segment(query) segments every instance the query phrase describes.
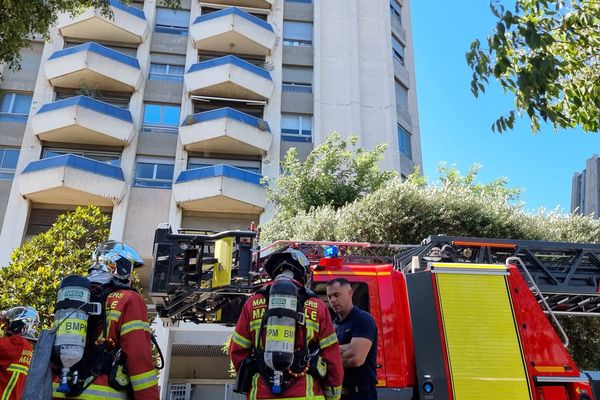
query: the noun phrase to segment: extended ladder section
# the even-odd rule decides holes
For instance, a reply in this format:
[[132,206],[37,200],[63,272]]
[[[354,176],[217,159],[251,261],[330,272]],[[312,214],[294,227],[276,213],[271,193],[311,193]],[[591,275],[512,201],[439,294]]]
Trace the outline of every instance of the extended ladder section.
[[153,262],[150,285],[150,295],[160,317],[166,320],[200,322],[214,322],[235,323],[243,300],[255,290],[251,277],[253,239],[257,236],[255,231],[229,231],[219,232],[183,231],[172,233],[170,227],[166,224],[155,231]]
[[532,279],[532,290],[535,285],[552,312],[558,314],[583,315],[600,315],[600,295],[599,291],[600,269],[600,245],[522,240],[491,239],[442,236],[430,236],[421,246],[405,250],[394,258],[394,262],[397,269],[407,272],[412,271],[425,270],[431,262],[473,263],[480,264],[504,264],[508,257],[517,257],[522,261],[518,268],[525,267]]

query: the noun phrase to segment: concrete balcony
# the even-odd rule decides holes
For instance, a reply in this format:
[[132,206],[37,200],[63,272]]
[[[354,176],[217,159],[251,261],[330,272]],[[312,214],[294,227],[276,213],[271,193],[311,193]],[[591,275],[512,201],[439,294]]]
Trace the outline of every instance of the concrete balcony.
[[253,8],[270,9],[275,1],[276,0],[207,0],[206,2],[208,3],[225,5],[233,7],[246,7]]
[[272,135],[268,123],[263,120],[231,108],[223,108],[191,115],[186,119],[186,123],[179,128],[180,139],[187,151],[222,153],[245,155],[263,155],[269,150],[272,140]]
[[31,162],[18,177],[18,183],[21,194],[30,201],[51,204],[83,205],[92,204],[100,206],[112,206],[118,204],[124,195],[127,188],[121,168],[79,156],[69,154]]
[[110,0],[110,4],[113,15],[112,19],[101,14],[100,10],[93,8],[86,9],[83,13],[73,18],[67,16],[59,21],[58,27],[60,32],[63,37],[75,38],[79,39],[115,42],[137,44],[142,43],[149,33],[149,26],[144,14],[144,12],[133,7],[125,5],[117,0]]
[[173,194],[177,204],[185,210],[211,212],[239,213],[256,214],[263,212],[266,205],[266,188],[260,183],[261,175],[230,166],[221,164],[207,167],[182,171],[173,186]]
[[269,72],[234,56],[230,55],[194,64],[190,67],[184,76],[185,85],[190,94],[198,95],[254,100],[267,100],[273,92],[273,82]]
[[46,76],[54,87],[75,88],[73,89],[86,88],[93,90],[127,92],[133,92],[139,88],[143,79],[141,70],[137,59],[103,46],[93,42],[83,44],[54,52],[44,64]]
[[124,146],[128,144],[135,133],[133,122],[130,111],[84,96],[78,96],[43,105],[31,119],[33,133],[41,140],[56,142],[76,143],[115,146]]
[[262,55],[269,55],[275,44],[276,36],[270,24],[246,12],[234,7],[230,7],[222,10],[199,16],[190,27],[190,32],[195,48],[210,51],[234,54]]

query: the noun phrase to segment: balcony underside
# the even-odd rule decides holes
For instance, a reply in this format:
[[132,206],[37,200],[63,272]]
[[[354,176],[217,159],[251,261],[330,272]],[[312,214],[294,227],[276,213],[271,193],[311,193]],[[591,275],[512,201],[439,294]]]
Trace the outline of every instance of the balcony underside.
[[194,42],[194,48],[206,51],[211,51],[225,53],[227,52],[235,54],[246,55],[256,55],[265,56],[269,55],[272,48],[267,45],[263,45],[245,36],[234,31],[229,31],[229,32],[208,36],[210,37],[205,37],[198,35]]
[[55,52],[44,64],[46,76],[54,87],[58,87],[96,91],[134,92],[142,83],[142,74],[136,59],[94,43],[85,44]]
[[173,193],[178,206],[185,210],[196,211],[230,213],[235,213],[258,214],[263,212],[266,205],[266,190],[263,186],[257,185],[239,180],[221,176],[207,178],[177,183],[173,184]]
[[[261,75],[255,73],[238,65],[230,64],[225,64],[212,67],[195,70],[190,70],[184,77],[185,85],[190,94],[216,97],[255,100],[265,100],[269,98],[273,91],[273,83],[268,73],[264,69]],[[259,67],[254,69],[258,71]]]
[[21,193],[25,198],[34,202],[49,204],[86,205],[91,204],[99,206],[113,206],[119,203],[127,188],[124,181],[103,176],[90,172],[76,169],[66,166],[55,168],[47,169],[21,174],[18,178],[18,182]]
[[[44,112],[40,111],[31,118],[32,131],[40,140],[64,143],[74,143],[111,146],[124,146],[128,144],[135,132],[133,123],[107,114],[77,105],[73,105]],[[116,110],[128,116],[129,111],[121,110]]]
[[100,14],[98,10],[90,10],[79,16],[75,20],[69,19],[69,21],[59,28],[60,34],[64,37],[98,41],[104,41],[133,44],[141,44],[150,31],[146,19],[141,19],[122,11],[113,9],[114,16],[113,20],[108,19]]
[[268,125],[264,124],[265,129],[261,129],[256,125],[241,122],[233,118],[225,117],[196,123],[189,125],[180,127],[179,131],[182,143],[188,151],[246,155],[256,155],[263,156],[269,149],[272,142],[272,135],[268,129]]

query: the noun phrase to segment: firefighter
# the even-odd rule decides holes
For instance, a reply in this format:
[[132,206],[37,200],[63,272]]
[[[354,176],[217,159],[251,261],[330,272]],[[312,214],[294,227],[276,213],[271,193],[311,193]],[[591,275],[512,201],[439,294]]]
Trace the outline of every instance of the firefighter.
[[[152,355],[152,345],[146,305],[141,295],[131,288],[131,275],[134,268],[143,266],[143,261],[136,251],[128,245],[120,242],[110,241],[102,244],[94,251],[88,278],[91,282],[92,299],[100,302],[103,306],[101,316],[88,319],[87,338],[83,358],[70,369],[75,372],[78,379],[70,384],[60,384],[61,362],[53,353],[53,399],[67,398],[80,399],[130,399],[159,400],[157,376]],[[97,376],[89,371],[98,371]],[[69,387],[69,391],[65,391],[65,387]]]
[[284,252],[273,254],[263,267],[273,281],[248,299],[244,305],[232,336],[230,347],[230,357],[238,375],[236,391],[247,394],[249,399],[293,398],[336,400],[340,398],[343,370],[339,347],[327,306],[316,295],[306,288],[311,273],[308,260],[303,253],[290,249]]
[[0,312],[0,323],[3,335],[0,339],[0,399],[5,400],[14,400],[21,399],[21,395],[23,390],[25,379],[27,375],[32,355],[32,342],[36,340],[35,328],[38,322],[38,313],[33,308],[24,306],[19,306]]

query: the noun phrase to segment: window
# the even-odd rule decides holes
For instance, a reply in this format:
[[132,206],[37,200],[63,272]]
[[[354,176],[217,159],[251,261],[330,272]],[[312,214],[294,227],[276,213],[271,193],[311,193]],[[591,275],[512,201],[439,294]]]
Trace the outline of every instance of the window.
[[306,22],[284,21],[283,34],[283,44],[290,46],[312,46],[312,23]]
[[402,7],[398,0],[390,0],[390,12],[392,19],[397,21],[398,24],[401,24],[401,19]]
[[149,80],[159,80],[179,82],[183,82],[184,66],[165,64],[151,63],[150,66]]
[[161,188],[171,188],[173,179],[174,169],[174,161],[170,159],[162,159],[162,160],[146,158],[138,158],[136,165],[135,181],[134,185],[138,187]]
[[15,172],[19,155],[19,149],[9,148],[4,148],[0,147],[0,180],[8,180],[13,179]]
[[392,39],[393,57],[396,59],[403,65],[405,64],[405,46],[393,35],[392,34]]
[[[104,43],[100,42],[99,44],[105,47],[128,56],[135,58],[137,57],[137,45],[133,47],[129,46],[121,46],[113,44]],[[65,41],[64,46],[65,49],[81,45],[89,42],[86,41]]]
[[396,105],[400,112],[403,113],[408,114],[408,89],[404,85],[397,81],[395,81],[395,89]]
[[154,104],[146,103],[144,106],[144,113],[142,129],[143,132],[162,133],[177,133],[178,129],[180,109],[180,106],[159,104]]
[[1,100],[0,107],[0,121],[11,122],[26,122],[27,120],[31,105],[32,99],[32,94],[25,94],[10,92],[9,93],[5,93]]
[[180,10],[175,11],[168,8],[157,8],[155,30],[157,32],[176,34],[183,35],[187,35],[190,17],[190,11]]
[[287,2],[300,3],[311,4],[312,2],[312,0],[284,0]]
[[312,115],[286,114],[281,114],[281,124],[282,140],[286,141],[305,142],[311,142],[312,138]]
[[312,68],[287,66],[283,66],[282,75],[283,82],[282,83],[282,91],[291,92],[312,93]]
[[124,109],[128,109],[131,95],[129,94],[106,92],[100,91],[93,89],[78,89],[80,90],[60,88],[56,90],[55,101],[57,101],[81,95],[93,98],[94,99]]
[[115,166],[120,166],[120,158],[121,154],[112,152],[90,151],[84,150],[66,149],[46,148],[43,152],[43,159],[47,158],[59,156],[67,154],[72,154],[80,156],[107,164]]
[[402,154],[409,158],[412,158],[411,143],[411,134],[405,130],[402,126],[398,125],[397,130],[398,135],[399,149]]
[[235,101],[231,101],[216,99],[205,99],[199,100],[193,100],[194,113],[199,113],[213,110],[226,107],[230,107],[242,112],[253,116],[260,119],[263,119],[264,114],[263,110],[265,105],[261,103],[250,103]]
[[247,171],[259,174],[261,173],[261,162],[256,160],[223,159],[219,158],[189,157],[188,168],[189,169],[201,168],[205,167],[222,164],[228,165]]

